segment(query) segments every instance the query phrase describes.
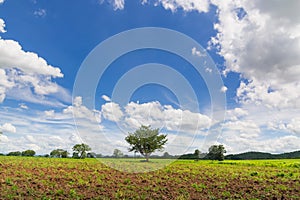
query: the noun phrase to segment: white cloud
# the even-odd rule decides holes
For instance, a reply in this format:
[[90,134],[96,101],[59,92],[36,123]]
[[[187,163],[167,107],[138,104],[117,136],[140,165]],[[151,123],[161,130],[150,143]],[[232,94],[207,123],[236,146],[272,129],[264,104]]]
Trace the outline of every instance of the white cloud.
[[239,120],[240,119],[248,115],[248,111],[245,110],[241,108],[235,108],[231,110],[227,110],[226,113],[226,119],[233,121]]
[[228,89],[226,86],[222,86],[220,90],[222,93],[226,93],[226,92]]
[[[181,9],[185,12],[187,12],[196,11],[200,13],[203,12],[208,12],[210,4],[209,0],[156,0],[152,2],[154,6],[162,5],[163,8],[167,10],[172,10],[170,11],[175,12],[179,9]],[[125,6],[125,0],[108,0],[113,6],[114,10],[123,10]],[[141,0],[141,4],[144,5],[151,2],[147,0]],[[103,4],[104,0],[99,0],[99,4]]]
[[170,11],[175,12],[179,9],[181,9],[186,12],[196,11],[200,13],[203,12],[208,12],[209,10],[209,4],[210,6],[209,0],[157,0],[155,4],[160,4],[167,10],[172,10]]
[[101,98],[106,101],[109,102],[111,101],[111,98],[106,95],[102,95]]
[[221,125],[222,129],[222,132],[226,132],[239,135],[239,137],[246,138],[253,138],[258,137],[261,132],[260,128],[252,121],[246,121],[241,120],[237,121],[232,121],[226,122]]
[[246,104],[253,103],[257,105],[261,105],[266,106],[273,109],[284,108],[289,108],[291,109],[300,108],[300,101],[299,103],[300,94],[296,91],[300,91],[300,87],[296,81],[295,83],[283,84],[273,89],[271,85],[265,82],[265,83],[260,82],[255,79],[247,83],[242,82],[237,90],[237,94],[238,100],[242,103]]
[[29,109],[27,105],[23,103],[20,103],[19,105],[21,109],[29,110],[27,109]]
[[112,3],[114,10],[123,10],[125,5],[125,0],[112,0]]
[[293,118],[287,126],[286,126],[289,131],[290,129],[290,131],[295,133],[300,134],[300,118]]
[[197,47],[193,47],[192,50],[192,55],[194,55],[200,57],[204,57],[205,56],[204,52],[203,54],[199,51],[195,48]]
[[[271,107],[281,108],[287,105],[300,106],[297,100],[299,97],[300,83],[299,81],[300,73],[300,19],[297,8],[300,6],[300,1],[290,1],[288,4],[283,1],[261,1],[255,0],[250,2],[246,1],[232,1],[228,2],[216,1],[212,1],[218,8],[219,23],[215,24],[215,28],[218,32],[217,36],[211,39],[211,43],[218,49],[221,56],[223,56],[226,62],[226,68],[225,73],[232,71],[241,73],[243,77],[249,80],[249,83],[242,83],[240,89],[240,94],[243,93],[240,100],[250,102],[265,104]],[[274,92],[268,92],[271,88]]]
[[4,0],[0,0],[0,4],[4,3]]
[[7,136],[2,134],[0,136],[0,143],[3,142],[9,142],[9,140]]
[[[102,133],[101,118],[99,111],[87,108],[84,104],[83,99],[77,96],[74,100],[74,104],[64,109],[49,110],[43,111],[38,111],[33,109],[25,110],[17,108],[4,107],[0,107],[1,121],[13,121],[14,123],[15,130],[9,125],[4,125],[0,128],[4,133],[10,130],[10,132],[15,132],[15,134],[6,134],[7,138],[0,137],[0,152],[6,152],[29,149],[36,149],[38,154],[50,153],[51,150],[58,148],[62,148],[68,150],[70,153],[74,144],[84,142],[91,144],[98,148],[94,150],[101,153],[102,145],[98,143],[105,144],[105,138]],[[95,140],[95,136],[100,138],[99,140]],[[73,116],[75,117],[76,122],[75,124]]]
[[111,121],[118,122],[120,121],[123,116],[123,113],[119,105],[113,102],[109,102],[102,105],[101,110],[101,112],[104,118]]
[[82,97],[78,96],[79,97],[75,97],[73,101],[73,105],[72,106],[68,106],[67,108],[63,110],[63,114],[67,114],[68,115],[73,116],[78,120],[86,120],[98,123],[102,122],[101,121],[101,116],[100,111],[94,110],[92,110],[83,105]]
[[46,110],[48,111],[44,111],[46,117],[49,118],[50,117],[51,118],[55,116],[55,111],[53,110]]
[[141,1],[142,5],[144,5],[148,3],[148,0],[143,0]]
[[45,17],[47,15],[47,11],[44,9],[39,8],[38,10],[34,11],[34,15],[38,17]]
[[[0,33],[5,33],[6,32],[5,27],[5,23],[3,19],[1,17],[0,19]],[[1,3],[1,2],[0,1],[0,3]]]
[[205,70],[206,72],[211,73],[212,73],[212,69],[207,67]]
[[62,74],[60,69],[47,64],[46,60],[45,60],[37,55],[36,53],[28,52],[23,51],[22,48],[18,42],[12,40],[8,40],[0,39],[0,68],[4,69],[17,68],[21,70],[23,72],[29,74],[36,74],[55,77],[63,77],[63,74]]
[[40,57],[36,53],[30,52],[25,52],[17,41],[0,39],[0,103],[4,101],[5,98],[8,98],[42,104],[56,106],[63,106],[61,102],[69,102],[71,98],[69,92],[65,89],[53,82],[52,78],[62,78],[63,76],[60,69],[52,66],[47,63],[46,60]]
[[140,127],[142,125],[150,125],[156,128],[165,128],[169,131],[175,131],[191,133],[197,133],[201,130],[209,128],[211,126],[212,120],[207,116],[200,113],[194,113],[188,110],[174,109],[171,105],[164,106],[157,102],[150,102],[141,104],[132,102],[128,103],[123,109],[117,103],[110,102],[103,105],[101,111],[104,118],[115,122],[129,130],[133,130]]
[[227,132],[223,134],[223,138],[221,141],[221,143],[226,145],[227,153],[231,154],[232,153],[240,153],[250,151],[258,151],[262,152],[279,153],[294,151],[299,149],[300,138],[296,136],[290,135],[283,136],[272,138],[267,138],[269,139],[257,137],[253,138],[245,138],[233,133],[229,133]]
[[10,123],[6,123],[1,126],[0,127],[0,131],[3,132],[16,133],[16,127],[14,126]]

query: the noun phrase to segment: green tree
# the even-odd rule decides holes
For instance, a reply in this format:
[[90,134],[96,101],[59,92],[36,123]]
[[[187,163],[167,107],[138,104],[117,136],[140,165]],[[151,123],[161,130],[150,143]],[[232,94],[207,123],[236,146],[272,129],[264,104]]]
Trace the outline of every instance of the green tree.
[[224,159],[224,155],[226,152],[225,147],[222,145],[212,145],[209,149],[209,151],[207,155],[207,158],[211,160],[216,160],[223,161]]
[[16,152],[10,152],[6,155],[9,156],[21,156],[22,154],[22,152],[18,151],[14,151]]
[[97,154],[93,152],[89,152],[88,154],[87,152],[87,158],[96,158]]
[[119,158],[123,157],[123,155],[122,151],[118,149],[114,149],[113,156],[114,157]]
[[163,156],[161,157],[164,158],[171,158],[174,157],[167,152],[164,152]]
[[35,155],[37,153],[33,150],[26,150],[22,152],[22,156],[24,156],[31,157]]
[[151,126],[146,126],[142,125],[140,128],[133,133],[129,133],[129,134],[125,139],[130,145],[129,151],[139,152],[140,153],[145,157],[147,162],[149,161],[149,156],[154,152],[157,150],[163,150],[164,146],[167,142],[167,135],[163,135],[163,134],[159,135],[159,129],[151,129]]
[[200,158],[200,154],[201,154],[200,150],[196,149],[194,153],[194,155],[198,158]]
[[61,149],[58,149],[51,151],[50,156],[52,157],[63,158],[67,158],[68,154],[69,153],[65,150]]
[[91,151],[91,147],[90,149],[89,145],[82,143],[83,144],[78,144],[74,145],[73,150],[74,151],[73,156],[74,158],[78,158],[83,159],[81,158],[86,158],[88,150],[89,151]]

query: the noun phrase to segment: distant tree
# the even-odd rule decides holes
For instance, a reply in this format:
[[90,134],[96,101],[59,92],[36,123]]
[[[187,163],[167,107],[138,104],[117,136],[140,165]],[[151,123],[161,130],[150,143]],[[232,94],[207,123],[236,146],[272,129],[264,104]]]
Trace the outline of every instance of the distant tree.
[[87,156],[87,152],[92,150],[91,149],[89,146],[90,145],[85,144],[81,143],[83,144],[76,144],[73,148],[74,153],[73,154],[73,158],[75,154],[76,157],[74,158],[79,158],[81,159],[86,157]]
[[171,155],[167,152],[165,152],[162,157],[165,158],[169,158],[170,156]]
[[200,154],[201,154],[200,150],[196,149],[194,153],[194,155],[198,158],[200,158]]
[[24,156],[31,157],[35,155],[37,153],[33,150],[26,150],[22,152],[22,156]]
[[99,153],[99,154],[94,155],[97,157],[95,158],[102,158],[103,156],[103,155]]
[[61,149],[58,149],[51,151],[50,155],[51,157],[62,158],[67,158],[68,156],[68,152],[65,150]]
[[19,151],[14,151],[16,152],[10,152],[6,155],[9,156],[20,156],[23,154]]
[[96,158],[97,154],[96,156],[96,153],[92,152],[88,152],[90,153],[87,153],[87,158]]
[[113,157],[118,158],[124,157],[123,156],[123,155],[122,151],[118,149],[114,149],[113,156]]
[[72,158],[79,158],[79,154],[75,152],[73,152]]
[[129,151],[139,152],[140,153],[145,157],[147,162],[149,161],[149,158],[151,154],[157,150],[163,150],[163,146],[167,143],[167,135],[163,135],[163,134],[159,135],[159,129],[151,129],[151,126],[146,126],[142,125],[140,128],[133,133],[129,133],[129,134],[125,139],[130,145]]
[[224,159],[224,155],[226,152],[225,147],[222,145],[212,145],[209,149],[209,151],[207,155],[207,158],[211,160],[216,160],[223,161]]

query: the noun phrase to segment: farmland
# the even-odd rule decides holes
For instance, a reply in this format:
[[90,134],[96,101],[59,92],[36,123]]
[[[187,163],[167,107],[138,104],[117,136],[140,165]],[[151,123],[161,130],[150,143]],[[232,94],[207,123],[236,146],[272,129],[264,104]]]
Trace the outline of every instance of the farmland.
[[[152,160],[148,163],[135,159],[112,159],[108,160],[86,159],[68,159],[9,157],[0,157],[0,199],[114,199],[299,199],[300,187],[300,160],[271,160],[249,161],[204,161],[178,160],[171,163],[171,160]],[[150,172],[144,173],[130,173],[131,169],[145,170]],[[122,166],[122,172],[114,169]],[[115,168],[108,167],[102,163],[107,163]],[[155,170],[158,166],[160,170]]]

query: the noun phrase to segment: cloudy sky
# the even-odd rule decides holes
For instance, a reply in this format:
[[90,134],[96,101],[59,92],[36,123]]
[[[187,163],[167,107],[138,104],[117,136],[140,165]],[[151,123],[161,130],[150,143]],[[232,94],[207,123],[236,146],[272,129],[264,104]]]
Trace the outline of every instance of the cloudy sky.
[[45,154],[56,148],[71,149],[74,144],[84,142],[89,144],[95,152],[110,155],[116,147],[126,153],[128,146],[124,141],[125,136],[143,124],[157,128],[168,135],[169,141],[165,149],[171,154],[179,154],[193,151],[197,148],[204,152],[212,144],[224,144],[229,154],[247,151],[260,151],[278,153],[300,150],[300,16],[297,11],[300,6],[299,0],[282,1],[278,0],[225,1],[209,0],[76,0],[72,1],[52,0],[0,0],[0,129],[3,133],[0,137],[0,152],[5,153],[18,150],[33,149],[39,154]]

